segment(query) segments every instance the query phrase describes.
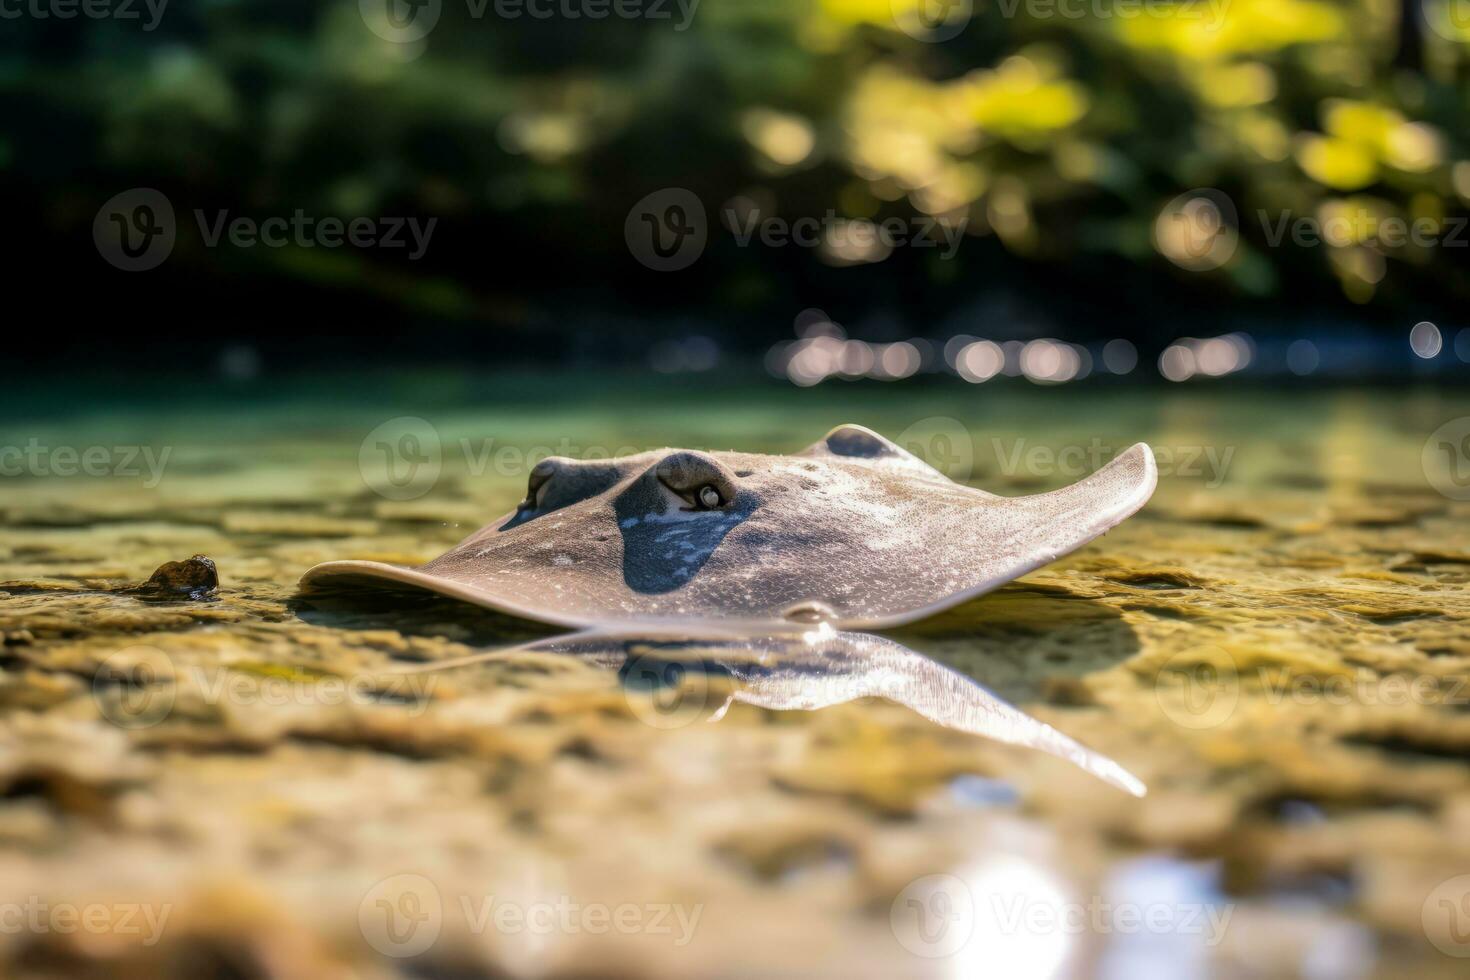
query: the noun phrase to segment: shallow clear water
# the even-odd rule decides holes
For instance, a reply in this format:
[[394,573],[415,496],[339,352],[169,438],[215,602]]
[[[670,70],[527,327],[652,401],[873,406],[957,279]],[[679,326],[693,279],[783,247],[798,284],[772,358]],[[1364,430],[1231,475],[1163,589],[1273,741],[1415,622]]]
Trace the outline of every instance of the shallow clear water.
[[[141,903],[171,910],[156,943],[118,929],[5,937],[0,950],[16,966],[175,969],[190,956],[313,963],[318,971],[1007,976],[1452,976],[1466,947],[1454,917],[1470,884],[1470,491],[1459,486],[1468,397],[1441,391],[1304,393],[1205,386],[1041,389],[1022,383],[829,384],[807,390],[699,379],[464,375],[261,379],[248,385],[163,383],[128,392],[12,392],[1,425],[0,628],[8,795],[0,802],[7,896],[1,902]],[[511,507],[531,465],[548,452],[582,457],[666,446],[791,452],[840,422],[860,422],[913,447],[954,477],[1000,493],[1029,493],[1070,483],[1139,439],[1159,454],[1160,487],[1140,515],[1065,561],[894,637],[1120,763],[1149,785],[1138,801],[1047,754],[943,729],[905,707],[870,698],[812,712],[633,684],[605,665],[532,649],[455,669],[402,672],[541,636],[546,630],[444,602],[302,601],[293,584],[306,567],[330,557],[422,562]],[[148,601],[125,588],[164,562],[202,553],[218,562],[222,589],[212,602]],[[551,929],[496,920],[485,909],[576,908]],[[434,942],[401,959],[410,920],[438,926]],[[598,909],[636,906],[627,926],[598,928]]]

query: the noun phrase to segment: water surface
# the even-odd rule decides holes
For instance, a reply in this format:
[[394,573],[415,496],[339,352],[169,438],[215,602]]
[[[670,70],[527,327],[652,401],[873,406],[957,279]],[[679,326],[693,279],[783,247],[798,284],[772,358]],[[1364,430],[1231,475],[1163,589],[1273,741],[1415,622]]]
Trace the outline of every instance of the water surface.
[[[313,975],[492,974],[970,976],[1001,969],[1004,976],[1457,976],[1456,876],[1470,871],[1470,688],[1470,504],[1459,500],[1452,421],[1470,415],[1470,399],[1443,392],[1305,391],[940,383],[789,386],[587,376],[439,376],[165,383],[130,392],[36,391],[7,395],[0,447],[13,447],[0,501],[0,629],[4,635],[3,902],[142,902],[173,909],[157,943],[115,928],[104,942],[81,932],[4,935],[0,951],[10,968],[178,973],[305,962]],[[665,689],[643,689],[601,664],[537,649],[470,668],[401,673],[544,636],[547,630],[448,602],[306,601],[294,594],[300,572],[326,558],[426,561],[521,498],[529,466],[547,452],[584,457],[667,446],[791,452],[840,422],[859,422],[915,447],[952,475],[1001,494],[1037,492],[1073,481],[1139,439],[1160,453],[1160,491],[1141,514],[1074,556],[891,639],[969,677],[1145,780],[1151,793],[1136,800],[1056,757],[942,727],[901,705],[867,697],[812,712],[731,700],[716,724]],[[127,592],[162,563],[200,553],[217,561],[223,586],[213,601],[151,601]],[[546,932],[485,919],[485,902],[581,910]],[[438,934],[410,957],[387,913],[421,911]],[[631,928],[597,927],[587,910],[625,906]],[[1135,905],[1156,925],[1130,927]]]

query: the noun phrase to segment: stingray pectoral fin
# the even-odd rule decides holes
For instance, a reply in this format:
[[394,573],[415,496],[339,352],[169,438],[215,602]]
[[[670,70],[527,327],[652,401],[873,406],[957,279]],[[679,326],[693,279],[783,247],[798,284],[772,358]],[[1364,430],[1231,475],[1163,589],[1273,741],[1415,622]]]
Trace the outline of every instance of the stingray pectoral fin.
[[1137,512],[1151,497],[1157,482],[1157,468],[1149,445],[1139,442],[1090,476],[1054,492],[1021,497],[995,497],[975,491],[977,506],[948,537],[963,544],[958,554],[951,550],[949,561],[958,581],[969,580],[964,587],[926,603],[888,615],[853,618],[842,623],[844,628],[882,629],[909,624],[986,593],[1086,545]]
[[1060,549],[1059,556],[1085,544],[1137,512],[1150,499],[1157,485],[1157,467],[1151,448],[1145,443],[1138,443],[1129,448],[1092,475],[1070,486],[1048,493],[1020,499],[1028,506],[1036,508],[1039,517],[1050,518]]
[[583,620],[559,614],[541,607],[534,608],[511,601],[483,587],[416,568],[369,560],[336,560],[318,564],[307,571],[298,583],[299,589],[306,594],[344,590],[355,590],[365,587],[389,590],[399,587],[419,589],[472,603],[514,617],[559,626],[580,628],[586,625]]
[[1036,539],[1054,542],[1057,550],[1052,558],[1059,557],[1087,543],[1137,512],[1151,497],[1157,485],[1157,468],[1151,448],[1146,443],[1138,443],[1116,457],[1098,471],[1074,484],[1049,493],[1010,499],[1011,503],[1028,513],[1038,534]]
[[1051,492],[1024,497],[1004,498],[1009,533],[1003,549],[1012,567],[1008,569],[1007,580],[1034,570],[1084,546],[1137,512],[1151,497],[1157,485],[1157,468],[1150,446],[1138,442],[1096,472],[1074,484]]

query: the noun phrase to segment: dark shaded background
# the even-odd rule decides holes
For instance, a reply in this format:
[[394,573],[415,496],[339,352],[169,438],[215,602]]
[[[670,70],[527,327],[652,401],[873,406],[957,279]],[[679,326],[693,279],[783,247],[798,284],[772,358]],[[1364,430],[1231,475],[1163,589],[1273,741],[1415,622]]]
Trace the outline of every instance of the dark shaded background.
[[[1217,17],[1203,4],[1154,5],[1140,17],[1098,0],[1076,17],[1025,2],[932,9],[939,27],[926,36],[905,0],[702,0],[685,29],[674,5],[666,18],[474,16],[464,0],[444,0],[439,21],[423,42],[393,43],[371,30],[372,4],[283,0],[174,0],[151,31],[145,7],[137,20],[16,16],[0,22],[0,161],[16,291],[40,302],[10,337],[13,354],[32,376],[122,366],[216,369],[220,364],[395,367],[416,363],[643,365],[660,338],[706,335],[728,356],[754,359],[791,332],[796,312],[818,306],[861,339],[1055,336],[1082,343],[1120,335],[1137,341],[1146,365],[1171,338],[1248,330],[1259,340],[1344,336],[1393,352],[1375,360],[1407,369],[1407,329],[1426,318],[1444,330],[1446,362],[1469,295],[1470,233],[1434,247],[1381,248],[1370,240],[1272,248],[1257,214],[1321,216],[1336,208],[1454,223],[1470,200],[1470,23],[1455,4],[1405,7],[1381,0],[1223,0]],[[948,262],[929,249],[897,248],[883,260],[839,267],[819,249],[739,247],[718,220],[725,203],[744,197],[776,216],[910,217],[928,210],[966,223],[970,234]],[[192,225],[193,208],[250,216],[412,216],[439,219],[423,259],[384,249],[206,248]],[[161,189],[178,210],[179,242],[159,269],[123,273],[102,260],[92,236],[103,202],[135,186]],[[694,265],[675,273],[650,270],[634,259],[623,234],[630,207],[666,187],[691,189],[710,212],[709,244]],[[1221,190],[1237,207],[1240,244],[1221,268],[1190,270],[1155,241],[1155,221],[1173,198],[1196,187]]]

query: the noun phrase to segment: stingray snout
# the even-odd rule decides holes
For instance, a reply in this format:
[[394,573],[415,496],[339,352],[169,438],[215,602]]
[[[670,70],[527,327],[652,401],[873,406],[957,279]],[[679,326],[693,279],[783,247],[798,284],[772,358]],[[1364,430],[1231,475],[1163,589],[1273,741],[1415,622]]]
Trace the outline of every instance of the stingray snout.
[[613,486],[625,475],[627,466],[616,461],[576,460],[564,457],[546,457],[535,465],[528,476],[527,495],[517,508],[522,512],[546,513],[577,503],[601,493]]

